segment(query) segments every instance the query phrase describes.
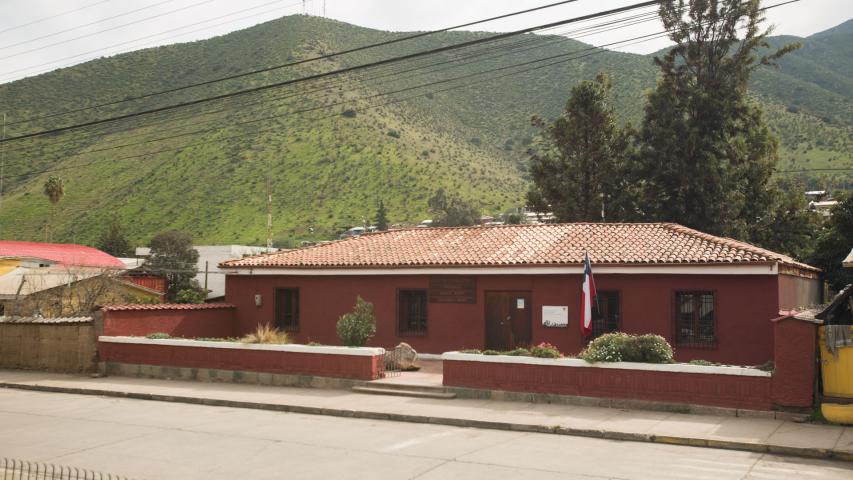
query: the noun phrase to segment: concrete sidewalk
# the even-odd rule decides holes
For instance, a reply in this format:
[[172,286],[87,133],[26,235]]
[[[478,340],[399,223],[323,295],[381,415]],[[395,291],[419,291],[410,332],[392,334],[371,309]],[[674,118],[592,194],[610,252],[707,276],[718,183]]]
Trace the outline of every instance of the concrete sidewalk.
[[853,461],[853,427],[799,423],[767,418],[730,417],[591,407],[482,400],[439,400],[359,394],[343,390],[306,389],[225,383],[211,383],[118,377],[95,378],[41,372],[0,370],[0,387],[67,393],[98,395],[232,407],[458,426],[582,436],[618,440],[663,443]]

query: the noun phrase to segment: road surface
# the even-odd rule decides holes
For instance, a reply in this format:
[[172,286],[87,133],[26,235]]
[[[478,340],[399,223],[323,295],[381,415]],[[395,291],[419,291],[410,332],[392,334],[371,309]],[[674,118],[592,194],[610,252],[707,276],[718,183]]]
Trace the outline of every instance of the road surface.
[[[815,480],[853,479],[853,463],[775,456],[744,452],[542,434],[403,423],[101,397],[0,389],[0,457],[62,464],[140,479],[377,479],[566,479],[734,479],[749,478]],[[525,408],[523,403],[507,403],[507,408]]]

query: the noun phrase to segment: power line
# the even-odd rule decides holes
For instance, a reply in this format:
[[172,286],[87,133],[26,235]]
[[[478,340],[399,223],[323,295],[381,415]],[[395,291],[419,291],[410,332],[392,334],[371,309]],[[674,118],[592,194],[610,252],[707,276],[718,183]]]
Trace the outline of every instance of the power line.
[[26,27],[62,16],[72,13],[74,13],[99,5],[100,5],[108,2],[112,0],[104,0],[71,10],[35,20],[26,23],[0,30],[0,34]]
[[122,120],[160,112],[168,111],[208,102],[267,90],[346,73],[355,72],[374,67],[422,57],[433,54],[452,51],[469,46],[534,32],[541,29],[574,23],[599,17],[608,14],[627,11],[660,3],[661,0],[652,0],[602,12],[581,16],[481,38],[455,44],[384,59],[298,78],[245,89],[232,92],[151,109],[83,123],[25,134],[7,138],[3,142],[13,141],[40,136],[65,132],[70,130]]
[[[548,44],[571,40],[562,36],[566,32],[562,32],[550,38],[539,37],[516,42],[508,46],[508,50],[502,45],[497,45],[474,53],[404,70],[399,70],[369,78],[361,81],[372,81],[409,72],[415,72],[428,67],[444,65],[449,63],[454,64],[447,68],[428,70],[407,77],[397,78],[391,78],[390,80],[404,80],[463,66],[454,63],[473,57],[484,57],[474,59],[478,61],[510,53],[516,54],[536,48],[541,48]],[[629,20],[635,20],[651,14],[642,14],[601,24],[594,25],[576,30],[582,32],[588,30],[587,34],[571,37],[576,38],[605,31],[614,30],[642,22],[636,21],[623,25],[618,25]],[[267,106],[263,110],[281,107],[274,102],[279,99],[305,95],[328,89],[328,85],[310,90],[297,92],[275,97],[262,99],[237,105],[241,109],[251,105],[262,103]],[[211,131],[207,129],[190,132],[157,139],[154,139],[127,144],[108,146],[80,153],[69,158],[153,142],[160,140],[166,140],[195,133]],[[194,115],[193,117],[210,115],[228,111],[233,107],[227,107]],[[193,122],[193,126],[218,120],[212,119],[207,121]],[[164,121],[154,123],[167,123],[177,120],[170,118]],[[492,56],[484,55],[494,51],[498,52]],[[228,125],[232,126],[241,124],[232,122]],[[532,47],[520,48],[532,43]],[[606,25],[611,25],[606,29],[600,28]],[[147,134],[132,135],[128,138]],[[150,123],[145,127],[151,127]]]
[[[558,2],[475,21],[431,31],[414,34],[389,40],[310,58],[268,67],[210,80],[168,89],[87,107],[44,116],[17,121],[9,124],[28,123],[34,121],[103,107],[175,92],[257,74],[332,58],[369,49],[385,46],[452,30],[520,15],[579,1],[577,0],[563,0]],[[659,2],[649,2],[653,4]]]
[[[174,13],[193,8],[205,4],[213,2],[215,0],[202,0],[202,1],[186,6],[151,16],[141,19],[87,34],[42,46],[2,57],[0,57],[0,61],[16,57],[59,45],[108,32],[112,31],[165,16]],[[175,0],[167,0],[160,4],[167,3]]]
[[[273,0],[273,1],[252,7],[239,10],[205,20],[189,24],[115,44],[43,63],[10,71],[5,72],[6,77],[0,83],[11,79],[13,74],[56,64],[63,61],[81,57],[108,50],[121,46],[138,42],[147,39],[221,19],[281,2],[281,0]],[[165,40],[176,38],[224,25],[273,12],[282,9],[287,9],[299,5],[299,3],[295,3],[290,5],[280,6],[250,15],[212,25],[198,29],[159,39],[155,42],[144,45],[133,47],[135,49],[144,48],[148,45],[156,45]],[[76,64],[76,62],[51,68],[46,71],[52,71],[56,69]],[[114,52],[109,55],[113,55],[124,52]]]
[[0,46],[0,50],[3,50],[49,38],[69,32],[87,27],[125,16],[175,1],[176,0],[165,0],[158,3],[140,8],[134,10],[109,17],[104,18],[81,25],[79,25],[55,32],[36,37],[26,40],[20,41],[16,43],[3,46]]

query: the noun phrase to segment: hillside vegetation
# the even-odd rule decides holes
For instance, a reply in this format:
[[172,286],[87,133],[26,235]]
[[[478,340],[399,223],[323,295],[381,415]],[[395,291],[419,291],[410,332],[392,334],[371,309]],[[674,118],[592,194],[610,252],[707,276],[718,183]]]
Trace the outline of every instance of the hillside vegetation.
[[[173,227],[193,233],[199,243],[262,243],[265,238],[268,184],[273,192],[274,236],[281,244],[330,237],[350,226],[370,221],[381,198],[392,222],[418,222],[427,217],[427,199],[440,187],[481,204],[484,213],[499,213],[522,205],[526,189],[527,147],[532,139],[531,116],[554,117],[562,108],[572,85],[607,69],[615,80],[614,99],[621,121],[637,123],[642,115],[644,91],[654,85],[656,71],[649,56],[610,52],[592,55],[588,45],[566,38],[530,35],[494,46],[485,46],[331,79],[272,90],[177,111],[18,142],[7,146],[0,228],[0,237],[92,243],[110,217],[121,221],[135,241],[143,244],[159,231]],[[314,17],[290,16],[209,40],[148,49],[94,61],[0,86],[0,101],[9,118],[9,136],[190,100],[478,38],[487,33],[453,32],[174,93],[26,123],[13,122],[85,107],[385,40],[398,35]],[[782,170],[853,167],[853,134],[851,21],[806,39],[776,37],[777,42],[801,41],[805,47],[782,62],[780,69],[758,71],[752,87],[782,145]],[[50,173],[64,177],[66,197],[54,208],[42,193],[42,185]],[[809,186],[851,187],[847,172],[803,175]],[[514,65],[560,55],[564,62],[534,70]]]

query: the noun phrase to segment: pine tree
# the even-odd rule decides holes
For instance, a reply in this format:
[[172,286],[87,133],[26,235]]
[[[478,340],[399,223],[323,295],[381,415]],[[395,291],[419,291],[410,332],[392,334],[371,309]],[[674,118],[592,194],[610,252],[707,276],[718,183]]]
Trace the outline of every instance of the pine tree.
[[378,204],[375,221],[375,225],[378,231],[384,231],[388,229],[388,224],[387,211],[383,201],[380,199]]
[[109,224],[106,230],[103,231],[96,243],[97,248],[116,257],[128,257],[134,254],[133,249],[125,234],[123,227],[116,219],[112,219]]
[[675,46],[661,58],[654,58],[661,72],[656,89],[650,94],[639,138],[640,150],[637,173],[643,193],[641,205],[646,218],[680,223],[710,233],[749,239],[754,232],[753,226],[772,215],[775,195],[768,181],[778,160],[777,142],[765,125],[760,108],[746,97],[751,72],[763,65],[771,65],[779,58],[799,46],[789,45],[761,57],[757,51],[770,47],[766,39],[771,30],[759,30],[763,17],[758,0],[670,0],[661,4],[660,17]]
[[532,118],[533,125],[542,129],[537,144],[530,150],[531,158],[530,171],[533,183],[528,194],[528,203],[539,211],[551,211],[559,221],[587,221],[620,220],[629,215],[625,198],[628,191],[623,183],[623,172],[630,143],[629,127],[623,130],[617,126],[613,110],[607,99],[612,85],[607,74],[599,74],[595,81],[584,81],[572,88],[564,113],[550,124],[537,117]]

